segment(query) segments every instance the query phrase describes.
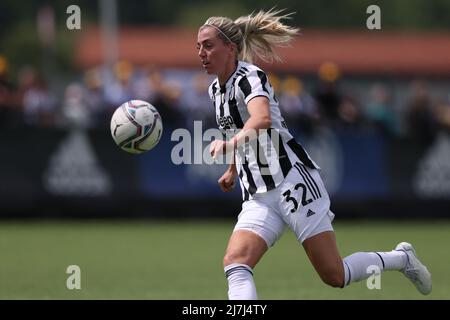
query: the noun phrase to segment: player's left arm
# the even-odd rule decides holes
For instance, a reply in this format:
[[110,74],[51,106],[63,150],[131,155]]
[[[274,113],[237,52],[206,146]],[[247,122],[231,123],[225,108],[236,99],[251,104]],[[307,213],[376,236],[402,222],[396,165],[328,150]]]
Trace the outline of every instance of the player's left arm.
[[261,129],[266,129],[270,128],[272,123],[271,118],[270,111],[270,107],[268,98],[264,96],[257,96],[248,101],[247,108],[250,116],[244,125],[243,129],[230,140],[235,149],[246,141],[245,137],[256,138],[259,134]]
[[266,96],[255,96],[248,102],[247,107],[250,116],[244,125],[243,129],[231,139],[229,141],[217,140],[213,141],[210,146],[210,154],[215,159],[217,155],[233,151],[238,147],[251,140],[256,139],[262,129],[267,129],[271,127],[271,120],[269,100]]

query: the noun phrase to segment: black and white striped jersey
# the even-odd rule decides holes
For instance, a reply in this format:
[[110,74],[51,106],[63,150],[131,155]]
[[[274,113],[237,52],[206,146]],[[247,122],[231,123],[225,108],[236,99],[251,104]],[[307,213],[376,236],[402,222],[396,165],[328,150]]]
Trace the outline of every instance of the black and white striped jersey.
[[244,201],[251,199],[253,194],[270,191],[278,186],[284,179],[295,163],[299,162],[311,168],[319,168],[316,163],[312,160],[302,146],[298,144],[290,133],[281,114],[273,89],[265,73],[255,65],[241,61],[239,61],[236,69],[224,86],[220,86],[217,77],[211,84],[208,91],[215,107],[217,124],[223,133],[230,137],[229,132],[237,133],[244,125],[250,116],[247,109],[247,103],[253,98],[259,96],[266,96],[269,100],[272,124],[270,129],[260,132],[257,139],[246,143],[236,151],[236,166],[240,181]]

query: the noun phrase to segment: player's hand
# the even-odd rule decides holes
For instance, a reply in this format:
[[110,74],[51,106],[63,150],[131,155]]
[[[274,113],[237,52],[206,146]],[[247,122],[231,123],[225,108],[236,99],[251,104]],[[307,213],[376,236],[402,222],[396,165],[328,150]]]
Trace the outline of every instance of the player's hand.
[[236,175],[235,171],[229,170],[227,170],[218,181],[220,187],[223,192],[229,192],[233,190],[235,185],[235,181]]
[[224,153],[232,151],[234,149],[232,144],[230,142],[221,140],[214,140],[211,144],[209,150],[211,155],[213,159],[216,159],[218,155],[224,154]]

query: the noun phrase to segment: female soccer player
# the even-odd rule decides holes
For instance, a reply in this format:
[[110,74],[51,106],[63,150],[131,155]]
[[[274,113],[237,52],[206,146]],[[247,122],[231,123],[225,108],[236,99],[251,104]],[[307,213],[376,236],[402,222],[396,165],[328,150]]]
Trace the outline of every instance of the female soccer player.
[[330,200],[319,173],[319,167],[291,135],[281,115],[273,89],[264,71],[251,63],[254,57],[268,62],[278,58],[273,48],[288,45],[299,30],[288,26],[280,21],[288,16],[278,11],[269,10],[232,20],[225,17],[211,17],[199,28],[197,42],[198,53],[206,73],[218,75],[209,88],[209,94],[215,106],[217,123],[224,133],[232,129],[236,133],[231,139],[215,140],[210,144],[210,152],[213,158],[232,152],[234,160],[218,182],[224,193],[234,188],[235,177],[239,177],[243,198],[242,210],[228,244],[223,261],[224,269],[228,282],[228,299],[258,299],[253,278],[253,269],[263,255],[277,240],[282,234],[286,225],[291,228],[304,248],[311,262],[323,281],[330,286],[343,288],[353,282],[368,278],[371,274],[369,266],[376,266],[381,270],[400,270],[408,277],[422,294],[429,294],[431,290],[431,275],[425,266],[419,261],[412,245],[405,242],[398,244],[394,250],[387,252],[358,252],[342,259],[338,251],[332,223],[334,215],[330,210]]

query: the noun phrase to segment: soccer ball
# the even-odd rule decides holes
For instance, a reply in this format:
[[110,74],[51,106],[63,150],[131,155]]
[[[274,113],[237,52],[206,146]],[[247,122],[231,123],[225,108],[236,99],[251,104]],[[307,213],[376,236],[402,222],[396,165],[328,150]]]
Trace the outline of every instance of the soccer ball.
[[139,100],[132,100],[122,104],[114,113],[111,119],[110,129],[112,137],[117,145],[125,151],[130,153],[137,154],[145,152],[150,150],[156,146],[160,140],[163,129],[161,117],[157,110],[154,106],[147,102]]

